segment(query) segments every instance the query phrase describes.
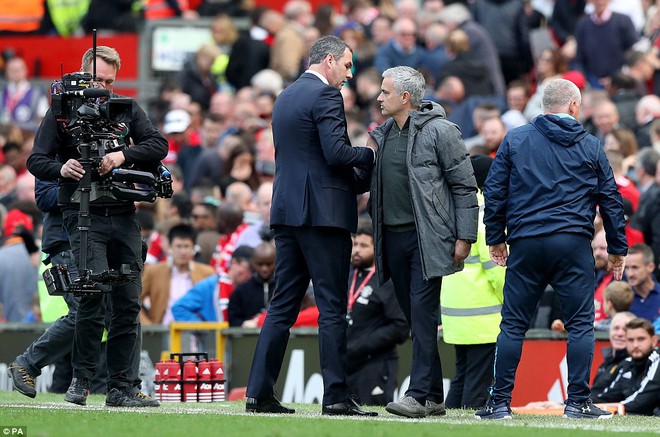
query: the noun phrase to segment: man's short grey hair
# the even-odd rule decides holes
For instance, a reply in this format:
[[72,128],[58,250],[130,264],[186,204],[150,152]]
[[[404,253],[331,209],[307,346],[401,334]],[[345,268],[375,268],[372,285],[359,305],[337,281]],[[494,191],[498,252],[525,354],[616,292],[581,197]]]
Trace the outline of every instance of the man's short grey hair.
[[347,43],[338,37],[332,35],[328,35],[321,38],[314,43],[310,50],[309,57],[309,65],[321,64],[323,60],[328,54],[332,54],[334,58],[339,59],[343,56],[347,47],[351,52],[353,51]]
[[573,82],[563,79],[556,79],[549,82],[543,90],[542,103],[542,108],[545,113],[567,113],[568,108],[573,101],[577,102],[579,106],[581,102],[581,94],[579,89]]
[[406,91],[410,94],[410,103],[412,107],[417,108],[420,106],[426,89],[425,80],[422,74],[418,71],[410,67],[404,66],[397,66],[386,70],[382,73],[383,78],[391,78],[395,92],[399,95]]

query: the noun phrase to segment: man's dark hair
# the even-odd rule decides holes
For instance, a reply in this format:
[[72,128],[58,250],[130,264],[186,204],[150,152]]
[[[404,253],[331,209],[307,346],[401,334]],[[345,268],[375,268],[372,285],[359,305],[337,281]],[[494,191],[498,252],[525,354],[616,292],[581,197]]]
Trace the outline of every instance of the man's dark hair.
[[21,152],[22,148],[21,144],[11,141],[7,141],[2,147],[2,151],[4,155],[8,154],[8,152],[13,151]]
[[646,319],[637,317],[631,320],[624,326],[626,331],[633,329],[644,329],[652,338],[655,334],[655,330],[652,323]]
[[243,245],[236,248],[232,254],[232,259],[239,263],[246,261],[249,263],[253,256],[254,252],[254,248],[249,246]]
[[342,57],[347,47],[352,53],[353,51],[346,42],[333,35],[326,35],[315,42],[310,50],[309,57],[309,65],[320,64],[328,54],[332,54],[334,58],[338,60]]
[[628,255],[635,254],[643,254],[643,259],[646,264],[654,262],[654,256],[653,251],[651,247],[643,243],[639,243],[632,246],[628,251]]
[[178,194],[174,194],[171,199],[171,202],[177,209],[181,218],[185,219],[189,219],[192,209],[193,205],[191,200],[188,195],[180,193]]
[[365,218],[363,219],[359,219],[356,233],[355,234],[356,236],[363,235],[367,235],[373,238],[373,229],[372,222],[369,218]]
[[613,75],[611,79],[611,86],[618,90],[620,89],[629,90],[633,90],[637,87],[634,79],[626,74],[621,72],[620,72]]
[[190,239],[194,244],[196,237],[196,233],[194,229],[191,225],[185,223],[181,223],[174,226],[169,230],[168,235],[168,239],[171,243],[174,238],[185,239]]

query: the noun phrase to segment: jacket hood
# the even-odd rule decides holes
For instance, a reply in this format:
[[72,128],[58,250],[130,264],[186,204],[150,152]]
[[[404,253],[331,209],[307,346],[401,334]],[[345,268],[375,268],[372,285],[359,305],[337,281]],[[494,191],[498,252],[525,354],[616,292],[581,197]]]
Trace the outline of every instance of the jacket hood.
[[588,133],[578,121],[571,117],[562,117],[552,114],[538,115],[531,123],[544,136],[550,141],[554,143],[559,144],[565,147],[569,147],[583,139]]
[[410,111],[411,122],[414,126],[418,128],[433,119],[438,118],[446,119],[446,113],[444,109],[440,104],[430,101],[423,101],[419,109]]

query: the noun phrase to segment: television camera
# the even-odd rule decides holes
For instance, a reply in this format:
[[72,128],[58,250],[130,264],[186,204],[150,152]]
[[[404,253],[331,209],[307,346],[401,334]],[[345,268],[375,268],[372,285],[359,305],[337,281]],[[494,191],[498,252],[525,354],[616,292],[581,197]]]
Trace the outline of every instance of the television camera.
[[[80,233],[80,243],[79,276],[73,280],[65,266],[53,266],[44,272],[43,276],[49,295],[63,295],[70,292],[76,295],[91,295],[107,291],[113,286],[136,279],[140,273],[131,270],[129,264],[122,265],[120,269],[100,272],[93,272],[87,268],[88,234],[91,225],[90,206],[90,197],[93,191],[121,201],[137,201],[154,202],[157,197],[170,198],[173,193],[171,175],[168,169],[158,161],[147,168],[118,168],[103,177],[97,172],[105,154],[125,149],[129,142],[127,125],[132,119],[132,98],[112,95],[108,90],[98,86],[95,81],[96,57],[94,52],[93,60],[93,73],[81,72],[65,74],[51,85],[51,110],[58,122],[62,123],[66,132],[73,140],[73,146],[79,150],[81,156],[79,160],[85,172],[79,183],[80,205],[78,216],[78,229]],[[94,39],[94,51],[97,45]]]

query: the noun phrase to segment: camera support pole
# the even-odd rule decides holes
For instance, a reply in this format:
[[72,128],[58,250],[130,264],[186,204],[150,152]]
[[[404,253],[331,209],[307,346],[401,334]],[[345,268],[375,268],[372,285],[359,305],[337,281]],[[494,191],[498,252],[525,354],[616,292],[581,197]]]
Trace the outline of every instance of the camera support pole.
[[91,182],[92,172],[91,145],[87,142],[82,142],[79,147],[81,157],[79,161],[83,168],[84,172],[79,184],[80,194],[80,206],[78,214],[78,229],[80,232],[80,250],[79,269],[81,278],[87,278],[90,273],[87,268],[88,235],[91,224],[90,209]]

